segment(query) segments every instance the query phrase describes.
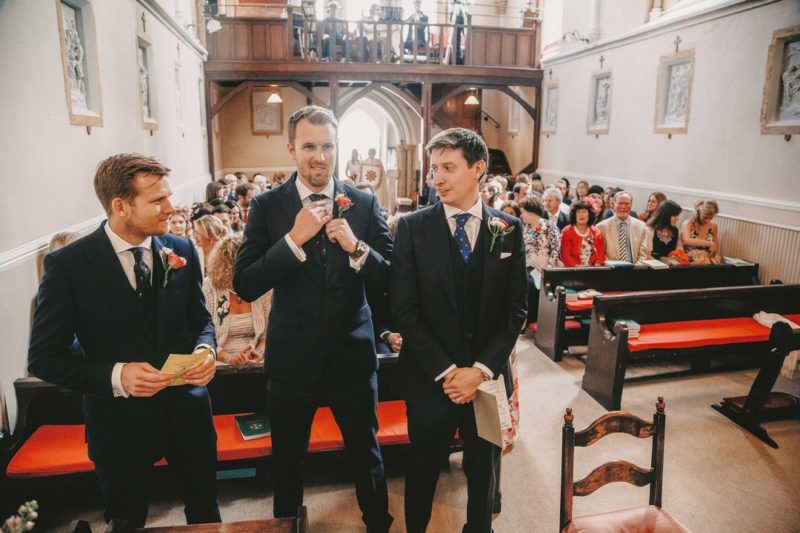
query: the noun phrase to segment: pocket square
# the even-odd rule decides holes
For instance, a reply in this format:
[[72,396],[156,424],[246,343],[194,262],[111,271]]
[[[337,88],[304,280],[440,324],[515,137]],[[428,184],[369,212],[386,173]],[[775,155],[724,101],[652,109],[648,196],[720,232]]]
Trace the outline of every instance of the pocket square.
[[513,254],[510,252],[502,252],[500,255],[500,259],[504,259],[509,257]]

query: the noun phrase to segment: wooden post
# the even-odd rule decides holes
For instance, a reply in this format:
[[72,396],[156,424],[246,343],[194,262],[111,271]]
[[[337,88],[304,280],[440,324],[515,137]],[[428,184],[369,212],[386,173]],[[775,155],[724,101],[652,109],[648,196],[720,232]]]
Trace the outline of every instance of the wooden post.
[[540,140],[541,118],[542,116],[541,109],[544,104],[542,93],[542,80],[538,79],[533,87],[535,92],[534,100],[537,104],[535,109],[536,113],[534,117],[534,131],[532,147],[532,162],[535,170],[538,170],[538,164]]
[[[432,127],[431,101],[432,97],[432,87],[431,82],[423,82],[422,85],[421,102],[422,106],[423,132],[423,137],[422,141],[423,149],[423,164],[419,167],[422,169],[421,176],[422,182],[429,171],[429,161],[424,149],[430,140]],[[420,191],[422,185],[417,184]]]
[[213,125],[214,115],[212,115],[211,92],[211,85],[213,82],[206,80],[204,81],[205,94],[206,132],[207,137],[208,157],[209,171],[213,180],[215,179],[214,170],[215,170],[214,153]]

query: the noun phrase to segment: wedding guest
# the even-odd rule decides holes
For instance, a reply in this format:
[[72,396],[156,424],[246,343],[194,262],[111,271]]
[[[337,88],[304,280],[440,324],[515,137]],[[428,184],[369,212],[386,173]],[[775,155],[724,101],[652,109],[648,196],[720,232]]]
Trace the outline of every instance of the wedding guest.
[[62,231],[54,234],[51,238],[48,248],[48,253],[51,253],[71,243],[80,238],[80,234],[76,232],[66,231]]
[[604,240],[600,230],[594,226],[595,217],[594,213],[588,204],[584,202],[577,202],[572,205],[570,213],[570,224],[562,230],[561,243],[561,260],[566,267],[587,266],[601,266],[605,263]]
[[[695,203],[695,210],[693,216],[684,222],[681,229],[681,240],[685,250],[691,261],[702,263],[706,261],[693,259],[693,256],[699,258],[707,254],[710,263],[719,257],[719,232],[717,224],[713,221],[719,210],[717,202],[713,200],[703,200]],[[698,251],[708,253],[701,255]]]
[[652,257],[657,259],[666,256],[675,249],[683,249],[680,239],[680,235],[677,226],[678,220],[682,210],[681,206],[675,202],[670,200],[665,200],[656,210],[655,214],[647,221],[649,238],[648,239],[651,243],[651,253]]
[[565,177],[556,181],[555,185],[562,193],[562,203],[568,206],[572,204],[572,200],[570,197],[570,184],[568,179]]
[[545,217],[557,226],[559,230],[563,229],[569,222],[569,218],[568,214],[564,213],[561,207],[563,205],[562,200],[562,193],[558,188],[550,187],[543,192],[542,200],[545,210]]
[[233,269],[236,256],[241,245],[241,237],[237,235],[228,235],[218,242],[213,249],[207,262],[207,275],[203,284],[203,291],[207,308],[213,320],[216,334],[217,360],[232,365],[237,365],[262,362],[265,349],[267,325],[271,305],[272,291],[267,292],[251,303],[244,301],[232,288]]
[[495,181],[488,181],[482,185],[480,190],[480,194],[483,201],[488,207],[494,208],[499,207],[500,189],[499,183]]
[[260,173],[256,173],[253,178],[253,184],[258,187],[258,193],[264,193],[268,188],[268,182],[267,177]]
[[636,218],[631,208],[632,204],[632,195],[626,191],[618,191],[614,197],[613,210],[614,216],[605,219],[597,224],[597,228],[602,232],[605,245],[605,255],[607,259],[624,261],[634,263],[647,258],[649,249],[646,224]]
[[513,200],[508,200],[501,205],[500,211],[515,217],[520,218],[521,213],[520,208],[517,202]]
[[197,219],[193,223],[195,242],[201,252],[202,258],[201,264],[205,267],[212,250],[218,241],[230,233],[222,222],[215,215],[207,215]]
[[169,232],[174,235],[182,237],[187,237],[187,230],[189,219],[189,210],[185,207],[176,207],[169,220]]
[[214,181],[207,184],[206,187],[205,194],[206,202],[209,202],[215,199],[221,199],[225,197],[226,191],[226,187],[225,187],[217,181]]
[[537,321],[541,274],[545,266],[558,266],[559,262],[561,243],[561,236],[557,226],[548,220],[541,200],[535,197],[527,197],[520,201],[519,205],[524,226],[523,234],[526,251],[526,266],[529,277],[528,290],[528,307],[527,324]]
[[652,192],[648,198],[646,209],[641,213],[639,213],[637,217],[644,222],[648,222],[655,214],[657,209],[663,202],[667,200],[667,196],[661,192]]
[[602,219],[603,212],[604,208],[604,204],[602,196],[600,193],[590,193],[585,197],[583,201],[589,205],[595,215],[595,221],[598,221]]
[[581,179],[576,185],[576,198],[579,202],[584,199],[588,196],[589,192],[589,185],[587,181]]
[[221,221],[229,233],[231,232],[231,212],[230,208],[223,203],[214,206],[212,210],[213,215]]

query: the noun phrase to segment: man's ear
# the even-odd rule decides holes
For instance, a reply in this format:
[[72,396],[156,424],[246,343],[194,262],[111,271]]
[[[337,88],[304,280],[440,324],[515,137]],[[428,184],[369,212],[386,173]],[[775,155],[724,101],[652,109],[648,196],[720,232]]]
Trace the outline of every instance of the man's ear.
[[293,143],[289,142],[286,146],[287,146],[287,150],[291,158],[296,161],[295,147],[294,147]]
[[126,218],[130,211],[130,204],[125,200],[119,197],[114,197],[111,202],[109,216],[113,214],[114,215],[120,218]]
[[473,168],[477,173],[477,179],[480,180],[480,179],[485,173],[487,166],[486,161],[480,160],[475,163],[474,167]]

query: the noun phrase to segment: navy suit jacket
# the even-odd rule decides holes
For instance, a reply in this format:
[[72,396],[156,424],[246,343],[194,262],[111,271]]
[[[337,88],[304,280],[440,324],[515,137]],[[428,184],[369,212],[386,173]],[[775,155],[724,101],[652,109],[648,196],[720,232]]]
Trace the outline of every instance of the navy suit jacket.
[[[450,246],[452,238],[442,203],[398,218],[390,280],[390,296],[393,319],[403,338],[399,359],[399,371],[407,397],[432,390],[433,380],[451,365],[462,352],[464,339],[459,337],[456,321],[458,314]],[[481,231],[485,232],[482,250],[473,249],[473,253],[483,253],[483,275],[478,325],[473,342],[477,356],[471,363],[480,362],[496,374],[503,373],[510,394],[508,360],[526,316],[527,281],[522,225],[518,219],[484,205]],[[505,219],[514,230],[498,238],[490,253],[491,237],[487,225],[489,219],[494,217]],[[436,385],[436,390],[441,393],[441,387]]]
[[302,207],[295,183],[296,173],[283,184],[253,199],[242,245],[235,264],[234,287],[238,295],[251,302],[269,290],[273,290],[271,314],[269,318],[265,358],[265,371],[269,379],[292,386],[296,391],[313,390],[323,376],[361,387],[377,368],[373,327],[366,294],[384,295],[386,289],[391,241],[388,228],[374,196],[335,180],[335,194],[346,194],[353,202],[344,216],[356,237],[370,245],[369,255],[359,273],[351,268],[348,254],[336,243],[326,241],[326,260],[324,266],[314,238],[302,245],[307,258],[303,263],[295,256],[285,239]]
[[[170,353],[191,353],[201,342],[215,347],[213,324],[205,306],[201,285],[201,272],[197,252],[188,239],[171,235],[154,236],[152,240],[153,262],[153,289],[157,303],[156,327],[151,326],[102,226],[91,234],[45,257],[43,278],[38,293],[28,357],[29,372],[43,380],[84,393],[84,415],[90,459],[110,464],[151,463],[163,455],[166,444],[168,398],[176,391],[162,391],[150,398],[113,398],[110,375],[116,362],[147,362],[159,369]],[[159,251],[166,246],[188,261],[184,267],[170,272],[167,288],[163,288],[164,272]],[[205,387],[178,387],[187,394],[206,395]],[[76,335],[85,355],[77,355],[69,349]]]

